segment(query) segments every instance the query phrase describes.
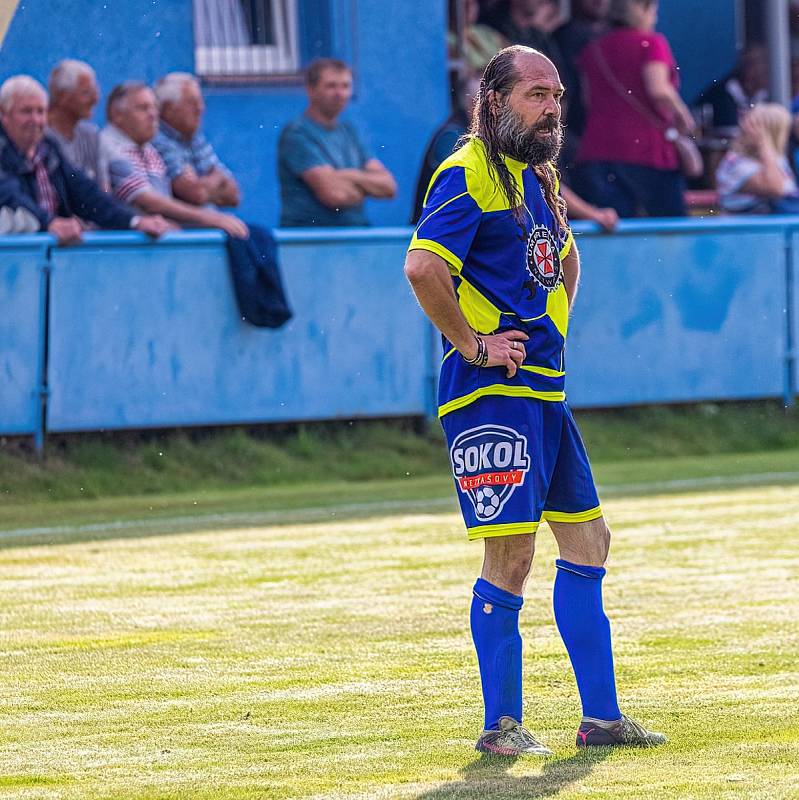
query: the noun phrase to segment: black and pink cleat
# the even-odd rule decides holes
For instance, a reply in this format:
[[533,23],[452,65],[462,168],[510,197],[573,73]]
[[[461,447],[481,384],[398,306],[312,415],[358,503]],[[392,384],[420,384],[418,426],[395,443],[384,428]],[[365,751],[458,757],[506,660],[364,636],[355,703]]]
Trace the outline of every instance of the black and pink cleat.
[[647,730],[637,722],[623,714],[619,720],[611,722],[584,717],[577,732],[576,742],[577,748],[582,748],[598,746],[615,746],[654,747],[665,743],[667,739],[664,734]]

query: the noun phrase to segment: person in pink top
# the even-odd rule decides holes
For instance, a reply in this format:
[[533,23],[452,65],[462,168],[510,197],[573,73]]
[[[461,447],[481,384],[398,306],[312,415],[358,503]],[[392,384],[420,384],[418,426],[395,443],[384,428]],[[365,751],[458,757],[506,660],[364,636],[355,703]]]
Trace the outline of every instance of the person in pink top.
[[620,217],[649,216],[681,216],[685,214],[683,195],[684,185],[674,141],[678,134],[689,134],[694,128],[693,118],[678,93],[678,75],[675,61],[666,37],[654,31],[658,9],[657,0],[612,0],[609,14],[612,30],[583,49],[577,60],[584,88],[587,111],[586,127],[578,150],[573,181],[575,190],[592,204],[615,208]]

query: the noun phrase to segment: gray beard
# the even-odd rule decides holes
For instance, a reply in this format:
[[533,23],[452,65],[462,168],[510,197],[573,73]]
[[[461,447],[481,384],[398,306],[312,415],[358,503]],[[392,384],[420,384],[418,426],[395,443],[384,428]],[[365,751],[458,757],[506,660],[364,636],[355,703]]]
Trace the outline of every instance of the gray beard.
[[[516,160],[532,165],[540,165],[557,159],[562,145],[563,129],[559,121],[545,122],[532,127],[527,126],[515,112],[506,104],[499,113],[496,131],[498,143],[501,151]],[[539,139],[536,135],[542,131],[555,131],[555,136]]]

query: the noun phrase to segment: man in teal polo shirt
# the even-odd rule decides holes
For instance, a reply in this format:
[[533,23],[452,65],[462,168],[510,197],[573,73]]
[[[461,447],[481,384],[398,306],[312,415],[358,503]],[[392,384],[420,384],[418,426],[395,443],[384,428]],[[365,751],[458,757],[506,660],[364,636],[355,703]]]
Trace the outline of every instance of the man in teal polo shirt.
[[352,97],[352,73],[347,64],[336,59],[325,58],[313,61],[306,72],[306,88],[310,104],[303,115],[288,124],[281,133],[278,149],[278,169],[281,188],[281,227],[368,226],[363,207],[365,197],[391,199],[396,194],[396,183],[391,173],[376,159],[370,156],[351,123],[338,119]]

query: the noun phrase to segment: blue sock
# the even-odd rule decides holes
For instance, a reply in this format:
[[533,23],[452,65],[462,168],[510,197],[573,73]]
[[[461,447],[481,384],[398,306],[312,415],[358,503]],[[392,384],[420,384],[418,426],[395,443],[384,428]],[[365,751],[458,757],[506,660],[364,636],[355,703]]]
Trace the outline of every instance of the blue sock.
[[518,629],[519,612],[523,603],[523,598],[499,588],[479,577],[475,584],[470,618],[472,635],[478,658],[485,709],[485,729],[498,729],[498,718],[506,715],[522,722],[522,641]]
[[609,619],[605,614],[602,601],[602,580],[605,574],[605,568],[581,565],[558,559],[553,601],[556,624],[566,647],[573,667],[582,703],[583,715],[603,720],[618,720],[621,716],[617,701]]

